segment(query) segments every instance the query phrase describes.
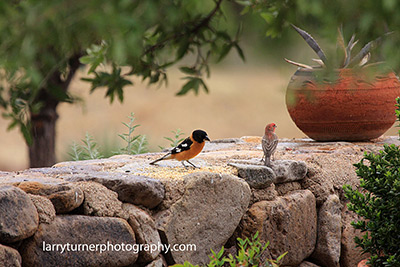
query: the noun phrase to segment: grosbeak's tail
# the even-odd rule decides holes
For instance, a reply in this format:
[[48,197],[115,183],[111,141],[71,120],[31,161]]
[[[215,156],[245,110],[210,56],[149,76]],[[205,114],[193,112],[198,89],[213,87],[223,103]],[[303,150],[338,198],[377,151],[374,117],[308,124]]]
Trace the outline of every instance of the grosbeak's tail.
[[148,164],[153,165],[158,162],[166,159],[169,159],[169,156],[172,154],[169,153],[160,158],[155,160],[155,161],[150,162],[150,163]]

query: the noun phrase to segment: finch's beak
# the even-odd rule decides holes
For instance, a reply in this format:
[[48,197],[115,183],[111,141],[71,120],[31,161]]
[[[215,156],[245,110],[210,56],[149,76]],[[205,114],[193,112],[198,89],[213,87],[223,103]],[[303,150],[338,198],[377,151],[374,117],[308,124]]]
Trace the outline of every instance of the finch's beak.
[[207,136],[203,139],[209,141],[210,141],[209,137]]

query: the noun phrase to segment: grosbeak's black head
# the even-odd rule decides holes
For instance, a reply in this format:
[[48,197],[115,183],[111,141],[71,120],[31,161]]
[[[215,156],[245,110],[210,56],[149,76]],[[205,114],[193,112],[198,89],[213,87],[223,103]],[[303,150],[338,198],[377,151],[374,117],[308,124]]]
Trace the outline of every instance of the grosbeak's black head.
[[207,140],[210,141],[210,140],[206,132],[202,130],[195,130],[194,132],[193,130],[192,136],[193,140],[194,140],[199,143],[201,143]]

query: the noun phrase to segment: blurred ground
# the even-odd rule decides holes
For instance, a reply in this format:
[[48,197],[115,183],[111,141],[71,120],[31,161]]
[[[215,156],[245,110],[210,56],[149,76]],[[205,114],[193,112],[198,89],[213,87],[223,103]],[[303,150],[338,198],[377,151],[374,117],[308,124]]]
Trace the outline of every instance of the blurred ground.
[[[159,151],[158,145],[168,146],[168,142],[162,137],[172,135],[171,131],[180,128],[185,133],[185,137],[195,129],[205,129],[212,140],[216,139],[252,135],[261,136],[267,123],[274,122],[278,125],[277,133],[280,138],[292,138],[305,136],[296,127],[290,118],[285,105],[285,90],[288,82],[295,68],[289,67],[282,69],[260,65],[254,66],[241,63],[236,64],[212,67],[211,77],[206,81],[211,92],[206,95],[203,91],[197,97],[191,92],[187,96],[179,97],[175,96],[184,82],[181,73],[176,70],[170,70],[169,87],[149,87],[138,80],[134,81],[135,85],[125,90],[125,100],[123,104],[116,102],[110,105],[108,99],[104,98],[104,90],[97,91],[89,96],[90,85],[76,77],[71,86],[71,93],[84,99],[83,103],[79,105],[61,104],[57,110],[60,116],[57,131],[57,156],[59,161],[66,160],[68,151],[73,141],[78,142],[89,132],[100,145],[115,146],[119,141],[118,134],[125,133],[126,129],[121,122],[128,122],[128,117],[131,112],[135,112],[136,122],[141,125],[135,132],[147,135],[151,151]],[[23,139],[17,129],[7,133],[6,126],[9,122],[0,117],[0,170],[22,170],[28,166],[27,152]],[[393,127],[386,135],[396,135],[398,130]]]

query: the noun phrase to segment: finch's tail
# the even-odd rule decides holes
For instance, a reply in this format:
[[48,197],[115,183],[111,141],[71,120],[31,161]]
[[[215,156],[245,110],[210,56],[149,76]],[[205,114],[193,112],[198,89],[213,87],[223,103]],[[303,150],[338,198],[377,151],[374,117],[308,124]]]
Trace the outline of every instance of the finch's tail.
[[271,165],[270,160],[271,160],[270,156],[265,156],[265,162],[264,160],[265,166],[266,166],[270,167]]
[[160,161],[165,160],[170,158],[171,153],[169,153],[160,158],[155,160],[156,161],[153,161],[148,164],[153,165],[156,163]]

